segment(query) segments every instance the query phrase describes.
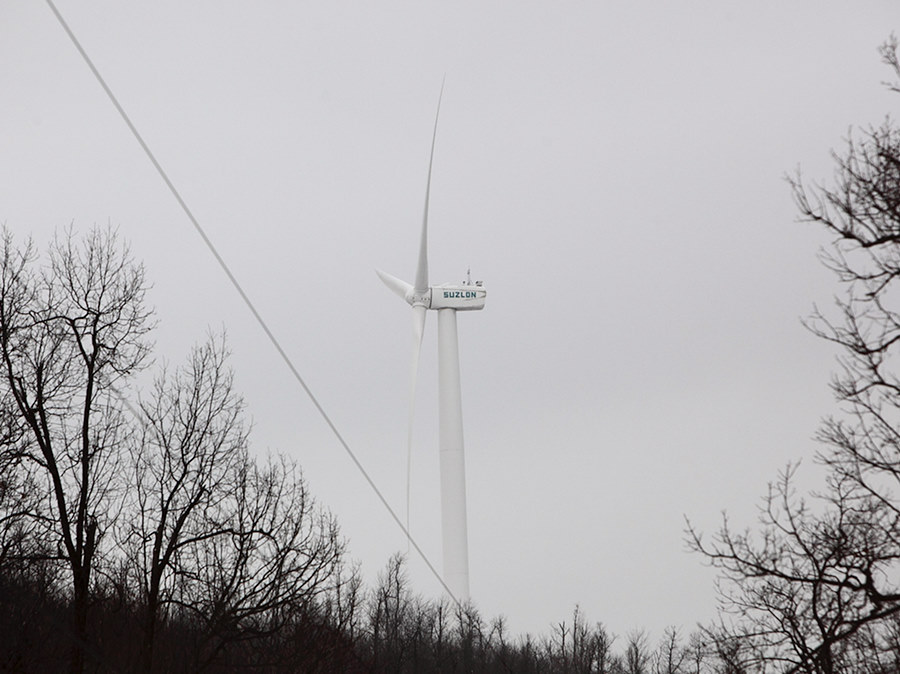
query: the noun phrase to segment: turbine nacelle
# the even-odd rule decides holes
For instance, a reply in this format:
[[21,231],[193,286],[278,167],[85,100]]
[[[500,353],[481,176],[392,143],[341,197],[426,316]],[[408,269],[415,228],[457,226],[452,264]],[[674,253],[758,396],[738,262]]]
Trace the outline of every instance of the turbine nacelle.
[[459,311],[474,310],[480,310],[484,308],[486,297],[486,290],[479,281],[474,284],[447,284],[430,287],[431,300],[429,308],[438,310],[448,308]]
[[477,310],[483,309],[486,301],[486,290],[480,281],[457,284],[444,284],[436,286],[429,286],[423,291],[418,291],[410,284],[379,270],[376,272],[384,283],[396,294],[402,298],[413,307],[420,306],[430,310],[453,309],[458,311]]

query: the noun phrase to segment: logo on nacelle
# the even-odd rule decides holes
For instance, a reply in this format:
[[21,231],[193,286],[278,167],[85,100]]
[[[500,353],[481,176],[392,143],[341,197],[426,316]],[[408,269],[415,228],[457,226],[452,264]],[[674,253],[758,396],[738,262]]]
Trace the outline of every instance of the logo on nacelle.
[[458,290],[450,291],[445,290],[443,293],[444,298],[472,299],[477,298],[477,293],[474,291],[462,291]]

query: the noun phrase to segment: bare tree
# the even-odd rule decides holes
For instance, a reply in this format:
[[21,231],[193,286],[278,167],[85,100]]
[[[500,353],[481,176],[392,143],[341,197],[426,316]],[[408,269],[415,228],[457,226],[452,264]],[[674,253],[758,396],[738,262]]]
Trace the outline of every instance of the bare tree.
[[627,638],[628,639],[623,660],[625,674],[648,674],[651,660],[651,654],[646,633],[641,630],[635,630],[630,633]]
[[653,657],[654,661],[653,666],[654,674],[679,674],[686,671],[685,667],[689,656],[689,651],[681,646],[679,633],[676,627],[669,627],[664,632],[660,643]]
[[456,623],[456,641],[460,659],[459,666],[463,671],[473,671],[475,663],[484,660],[485,644],[484,623],[474,604],[468,603],[457,603],[454,608]]
[[376,671],[402,671],[406,657],[405,626],[410,617],[412,606],[412,596],[408,586],[404,557],[398,553],[392,556],[384,569],[379,575],[377,585],[372,591],[369,603],[368,618],[373,664]]
[[206,545],[211,538],[231,535],[231,523],[226,520],[215,526],[208,513],[232,495],[235,472],[245,459],[247,432],[242,420],[243,401],[233,391],[233,377],[226,364],[227,353],[223,339],[210,337],[206,343],[193,349],[187,364],[170,374],[165,370],[156,378],[150,397],[139,405],[143,432],[135,433],[130,448],[131,476],[128,502],[130,515],[122,523],[123,542],[133,587],[137,587],[144,612],[143,626],[142,665],[146,671],[152,671],[155,634],[162,611],[175,594],[181,570],[181,561],[190,556],[189,547]]
[[[207,537],[202,545],[189,546],[179,558],[177,591],[170,601],[202,628],[204,644],[194,668],[198,671],[212,664],[221,653],[234,643],[269,639],[279,634],[299,617],[314,610],[319,599],[325,597],[332,584],[345,548],[334,517],[315,503],[297,466],[282,458],[270,459],[261,466],[245,455],[232,473],[233,483],[226,496],[205,514],[206,522],[200,530],[228,533]],[[260,649],[256,655],[265,661],[266,653]]]
[[563,621],[552,626],[552,633],[546,644],[547,656],[554,671],[582,674],[607,673],[612,661],[611,649],[614,638],[609,635],[601,623],[592,628],[586,620],[580,606],[576,605],[573,611],[571,623]]
[[432,647],[435,660],[438,664],[446,661],[448,652],[452,647],[452,642],[450,632],[451,626],[452,604],[448,597],[443,597],[434,602],[431,608],[432,616]]
[[9,578],[14,576],[25,581],[38,560],[52,556],[52,548],[47,547],[45,539],[38,534],[40,528],[37,522],[47,514],[41,512],[44,504],[35,479],[35,466],[26,464],[21,460],[26,453],[28,442],[24,427],[19,423],[20,419],[13,411],[7,395],[7,400],[0,400],[0,572]]
[[74,613],[71,670],[79,673],[83,668],[89,594],[102,537],[113,520],[117,467],[125,431],[114,386],[143,367],[149,348],[150,312],[144,304],[146,286],[142,267],[132,261],[128,249],[118,243],[115,232],[96,229],[81,239],[70,230],[51,244],[47,264],[39,271],[33,269],[36,257],[30,241],[17,248],[10,233],[3,231],[0,253],[0,354],[5,392],[10,397],[28,435],[19,458],[46,487],[47,503],[38,516],[47,537],[55,541],[56,555],[68,568]]
[[709,648],[705,636],[702,631],[696,631],[690,634],[687,644],[685,648],[685,672],[689,672],[689,674],[700,674],[707,670],[707,665],[710,658]]
[[552,632],[548,646],[548,655],[554,663],[556,669],[561,672],[566,673],[570,672],[570,662],[569,645],[566,640],[570,636],[572,629],[564,620],[552,626]]
[[512,648],[508,638],[507,629],[507,623],[505,617],[499,616],[490,622],[488,630],[487,639],[488,649],[492,655],[492,660],[497,663],[502,667],[508,669],[508,662],[511,658],[512,654]]
[[847,646],[844,642],[866,624],[885,618],[895,609],[873,600],[866,587],[865,573],[879,574],[891,566],[895,553],[885,556],[885,531],[881,525],[883,515],[871,500],[857,498],[851,485],[831,480],[823,507],[815,508],[795,493],[792,486],[794,469],[787,469],[771,487],[761,510],[759,534],[733,531],[726,519],[712,542],[706,544],[698,533],[691,531],[691,544],[721,570],[720,595],[724,610],[738,618],[721,622],[716,632],[731,635],[734,648],[729,657],[744,668],[758,668],[772,662],[801,671],[830,673],[838,670]]
[[345,636],[349,643],[358,648],[363,627],[363,603],[364,599],[363,584],[358,563],[348,567],[346,561],[342,560],[335,567],[332,583],[322,602],[324,620],[335,629]]
[[[824,489],[809,500],[796,495],[793,485],[795,468],[789,467],[771,487],[763,505],[758,532],[735,531],[726,520],[710,544],[689,526],[689,543],[723,571],[721,593],[726,609],[739,617],[724,619],[710,634],[737,667],[762,669],[768,664],[793,671],[825,673],[848,671],[852,663],[867,659],[865,635],[870,645],[900,610],[900,588],[895,580],[900,569],[900,507],[895,490],[900,481],[900,379],[894,370],[900,342],[900,314],[896,309],[900,271],[900,133],[888,121],[850,137],[844,154],[833,153],[836,169],[833,187],[808,187],[799,174],[789,179],[802,220],[822,225],[832,240],[821,256],[844,288],[833,313],[816,309],[807,325],[814,333],[840,347],[839,371],[831,383],[841,411],[824,422],[817,436],[823,445],[817,458],[830,470]],[[896,40],[892,37],[880,49],[883,61],[900,77]]]

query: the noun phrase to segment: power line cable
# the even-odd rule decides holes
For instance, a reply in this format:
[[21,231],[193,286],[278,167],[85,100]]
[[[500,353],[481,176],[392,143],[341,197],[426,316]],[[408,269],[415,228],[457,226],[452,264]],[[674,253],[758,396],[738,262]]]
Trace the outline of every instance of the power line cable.
[[391,506],[309,387],[218,251],[147,144],[59,11],[52,0],[46,0],[47,4],[136,140],[223,271],[296,380],[320,414],[338,441],[397,525],[431,572],[454,602],[462,608],[462,603],[453,593]]

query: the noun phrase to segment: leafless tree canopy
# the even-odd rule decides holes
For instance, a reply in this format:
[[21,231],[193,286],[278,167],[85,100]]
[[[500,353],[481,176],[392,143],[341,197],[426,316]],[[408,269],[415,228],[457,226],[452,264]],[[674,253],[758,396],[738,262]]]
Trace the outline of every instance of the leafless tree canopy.
[[[725,609],[721,622],[706,633],[735,671],[870,672],[897,671],[896,622],[900,607],[900,505],[896,489],[900,480],[900,384],[897,367],[900,332],[898,281],[900,274],[900,134],[889,119],[879,126],[856,132],[834,156],[836,170],[831,186],[809,186],[798,173],[789,180],[802,220],[820,225],[830,237],[821,259],[834,272],[842,290],[829,310],[815,309],[807,324],[812,332],[839,347],[839,370],[831,382],[839,410],[823,422],[818,434],[822,449],[817,458],[829,469],[826,484],[816,494],[805,498],[794,489],[796,466],[789,466],[769,488],[756,530],[736,531],[726,519],[711,541],[689,527],[689,543],[722,571],[720,590]],[[896,39],[892,38],[881,47],[881,56],[895,77],[900,78]]]
[[200,672],[236,641],[259,640],[280,632],[314,607],[333,583],[344,551],[335,520],[311,498],[298,467],[276,456],[261,464],[250,457],[242,401],[234,390],[224,339],[211,337],[193,350],[185,366],[161,370],[147,395],[128,396],[134,377],[149,362],[152,313],[145,305],[146,284],[142,267],[133,261],[114,231],[95,229],[81,238],[71,229],[55,239],[42,261],[30,241],[18,243],[6,229],[0,239],[0,355],[2,362],[0,409],[0,567],[5,580],[39,581],[72,606],[64,632],[70,636],[69,669],[80,672],[99,650],[90,622],[91,607],[108,595],[134,607],[142,639],[129,669],[171,669],[173,660],[154,666],[154,651],[159,635],[177,623],[187,625],[195,641],[193,669]]
[[[44,496],[31,520],[41,530],[46,556],[66,563],[74,607],[73,627],[77,641],[85,640],[88,596],[103,537],[114,522],[117,509],[114,503],[121,446],[128,432],[115,399],[114,385],[141,369],[149,351],[150,312],[144,308],[145,283],[142,267],[132,262],[127,249],[119,245],[114,233],[95,230],[87,237],[78,240],[70,230],[51,244],[46,266],[35,269],[36,256],[30,241],[17,248],[9,232],[4,231],[0,243],[0,352],[3,362],[4,400],[9,401],[23,434],[14,447],[15,467],[10,471],[13,485],[35,485]],[[76,644],[72,660],[72,669],[80,672],[82,648]]]

